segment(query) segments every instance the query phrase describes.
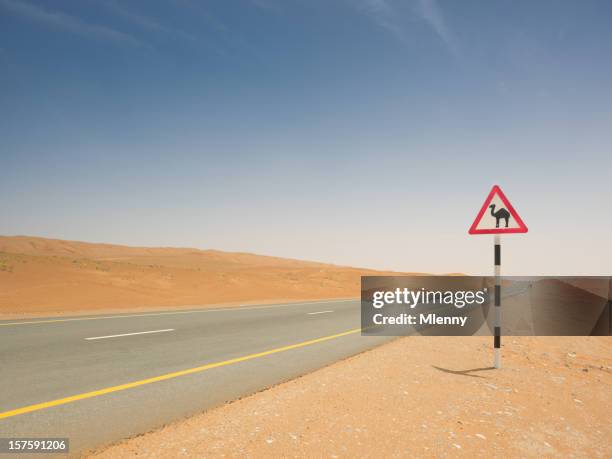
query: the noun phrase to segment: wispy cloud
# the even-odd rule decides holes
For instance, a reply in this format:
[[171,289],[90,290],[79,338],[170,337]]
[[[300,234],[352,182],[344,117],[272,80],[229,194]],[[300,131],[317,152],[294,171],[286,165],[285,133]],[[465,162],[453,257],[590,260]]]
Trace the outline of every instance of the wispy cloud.
[[[360,11],[368,15],[376,24],[389,32],[402,42],[408,42],[408,28],[410,24],[415,19],[410,20],[406,15],[405,4],[398,5],[391,0],[359,0],[358,5]],[[459,51],[456,40],[451,30],[448,26],[441,10],[435,0],[415,0],[416,4],[412,2],[412,16],[416,15],[426,22],[445,45],[451,54],[456,57],[459,55]]]
[[278,5],[269,0],[251,0],[251,3],[255,6],[263,10],[277,12],[278,8]]
[[404,28],[399,20],[397,15],[390,3],[386,0],[362,0],[360,6],[360,10],[372,18],[375,23],[395,36],[399,41],[406,42],[406,34]]
[[130,35],[120,31],[104,26],[88,23],[79,18],[61,12],[48,10],[25,2],[14,0],[0,0],[0,7],[8,10],[14,14],[24,17],[30,20],[61,29],[86,37],[113,43],[120,45],[141,46],[145,46],[142,42]]
[[419,5],[420,13],[424,19],[431,27],[439,37],[445,44],[451,53],[456,57],[458,57],[459,53],[457,42],[451,30],[447,25],[442,12],[438,5],[436,0],[419,0]]
[[196,41],[197,37],[182,30],[164,25],[151,17],[131,11],[114,1],[109,1],[104,3],[107,8],[118,16],[140,27],[151,31],[165,33],[165,34],[191,41]]
[[195,0],[175,0],[181,2],[183,7],[189,11],[189,14],[195,15],[205,22],[209,38],[208,43],[210,44],[214,41],[213,49],[219,54],[229,58],[237,50],[241,50],[241,52],[248,52],[256,59],[263,62],[262,53],[251,40],[244,38],[241,34],[240,28],[230,27],[211,12],[209,7],[203,2]]

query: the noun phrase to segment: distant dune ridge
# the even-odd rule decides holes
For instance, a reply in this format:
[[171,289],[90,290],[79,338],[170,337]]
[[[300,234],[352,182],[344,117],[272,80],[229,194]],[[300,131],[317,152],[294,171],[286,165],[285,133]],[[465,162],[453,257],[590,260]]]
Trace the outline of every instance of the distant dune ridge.
[[236,253],[188,248],[150,248],[70,241],[21,236],[0,236],[0,315],[6,316],[111,311],[154,307],[187,306],[256,302],[358,297],[360,292],[360,276],[393,273],[243,253]]

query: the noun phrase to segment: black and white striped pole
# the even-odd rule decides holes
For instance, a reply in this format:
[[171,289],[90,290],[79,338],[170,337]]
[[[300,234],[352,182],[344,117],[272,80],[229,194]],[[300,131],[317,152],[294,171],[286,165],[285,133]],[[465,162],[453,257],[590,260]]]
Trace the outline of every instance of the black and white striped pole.
[[494,367],[497,369],[501,368],[501,237],[499,234],[495,234],[494,239],[494,265],[495,287],[495,311],[494,334]]
[[499,186],[495,185],[491,190],[468,232],[473,235],[480,234],[494,234],[494,272],[495,282],[494,305],[494,368],[501,369],[501,234],[516,233],[527,233],[528,229]]

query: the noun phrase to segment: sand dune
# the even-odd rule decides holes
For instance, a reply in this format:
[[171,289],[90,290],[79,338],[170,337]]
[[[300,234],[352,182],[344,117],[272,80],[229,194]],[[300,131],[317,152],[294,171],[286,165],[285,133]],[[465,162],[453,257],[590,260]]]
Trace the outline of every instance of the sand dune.
[[12,237],[0,236],[0,315],[5,316],[131,310],[154,307],[204,305],[330,298],[359,297],[360,275],[390,273],[259,255],[187,248],[160,248],[134,247],[18,236]]

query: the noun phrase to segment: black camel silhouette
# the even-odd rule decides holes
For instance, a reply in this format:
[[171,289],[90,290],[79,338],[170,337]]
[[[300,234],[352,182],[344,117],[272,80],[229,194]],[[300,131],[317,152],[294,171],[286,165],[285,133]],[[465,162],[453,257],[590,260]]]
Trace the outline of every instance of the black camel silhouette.
[[496,213],[495,210],[496,205],[492,204],[489,206],[491,210],[491,215],[496,218],[496,225],[497,229],[499,227],[500,219],[505,219],[505,223],[506,223],[505,227],[507,228],[509,223],[510,213],[504,208],[500,208]]

